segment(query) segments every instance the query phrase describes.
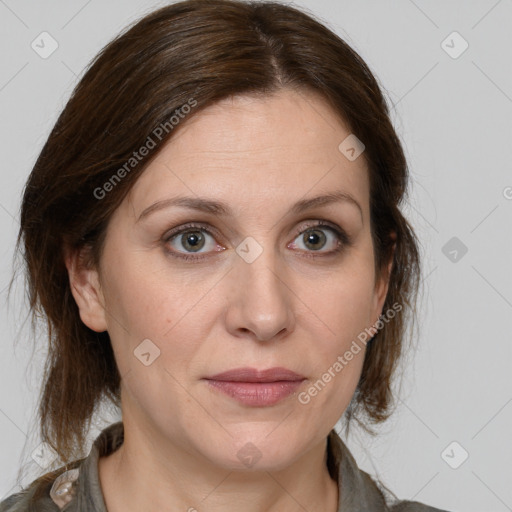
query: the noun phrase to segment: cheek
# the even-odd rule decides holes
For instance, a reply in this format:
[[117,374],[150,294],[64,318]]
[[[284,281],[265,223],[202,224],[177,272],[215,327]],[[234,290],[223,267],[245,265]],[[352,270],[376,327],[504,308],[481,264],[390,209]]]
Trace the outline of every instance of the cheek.
[[371,325],[373,302],[373,282],[367,269],[354,267],[343,270],[322,282],[321,290],[314,294],[305,290],[304,294],[313,312],[326,324],[326,328],[341,342],[354,338],[367,327]]
[[[367,337],[365,330],[371,326],[373,297],[373,273],[367,269],[368,262],[363,257],[353,259],[354,265],[348,265],[330,279],[322,280],[322,290],[314,294],[303,289],[304,302],[311,307],[310,318],[318,328],[316,332],[311,332],[311,337],[316,340],[313,357],[315,382],[319,382],[315,389],[311,388],[311,398],[315,396],[313,407],[320,408],[331,405],[333,412],[347,406],[357,385],[364,361]],[[331,391],[323,392],[324,388]]]
[[162,260],[139,252],[127,257],[128,252],[113,251],[106,262],[109,266],[105,295],[109,317],[109,332],[120,366],[131,366],[134,349],[145,339],[151,340],[161,352],[160,362],[167,360],[172,362],[172,366],[176,366],[187,361],[193,353],[203,336],[215,302],[208,294],[211,284],[204,280],[198,280],[196,275],[174,272],[171,279],[169,268],[162,266]]

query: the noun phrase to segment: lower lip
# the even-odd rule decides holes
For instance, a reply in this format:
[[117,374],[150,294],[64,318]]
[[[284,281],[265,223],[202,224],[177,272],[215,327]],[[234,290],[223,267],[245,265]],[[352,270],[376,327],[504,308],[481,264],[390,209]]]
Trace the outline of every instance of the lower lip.
[[225,381],[207,380],[210,385],[243,404],[253,406],[270,406],[279,402],[292,394],[299,388],[303,381],[288,381],[266,382],[243,382]]

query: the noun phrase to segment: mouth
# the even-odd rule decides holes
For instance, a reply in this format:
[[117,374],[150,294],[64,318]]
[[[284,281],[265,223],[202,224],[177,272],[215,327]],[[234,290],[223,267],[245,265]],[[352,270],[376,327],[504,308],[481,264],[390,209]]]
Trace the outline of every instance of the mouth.
[[306,378],[303,376],[285,368],[278,367],[262,370],[247,367],[233,369],[205,378],[212,390],[219,391],[242,404],[255,407],[261,407],[274,405],[291,395],[298,389]]

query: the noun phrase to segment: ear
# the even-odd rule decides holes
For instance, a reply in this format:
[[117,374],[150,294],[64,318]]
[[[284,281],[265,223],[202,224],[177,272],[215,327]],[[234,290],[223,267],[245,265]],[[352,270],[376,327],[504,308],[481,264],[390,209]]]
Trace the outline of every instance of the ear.
[[84,324],[91,329],[97,332],[103,332],[107,330],[105,304],[100,282],[98,271],[87,263],[87,259],[89,249],[84,247],[79,250],[72,250],[67,247],[64,251],[64,259],[68,273],[71,291],[79,309],[80,317]]
[[396,248],[396,233],[392,232],[390,236],[394,242],[386,269],[382,272],[380,277],[375,286],[374,299],[374,320],[372,324],[373,325],[378,321],[381,314],[388,291],[390,278],[393,265],[394,255]]

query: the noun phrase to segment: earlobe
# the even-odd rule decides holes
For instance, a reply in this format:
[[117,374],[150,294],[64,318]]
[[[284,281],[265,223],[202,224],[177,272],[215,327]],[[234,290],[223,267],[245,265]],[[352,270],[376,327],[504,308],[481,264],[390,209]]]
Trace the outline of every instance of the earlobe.
[[[390,256],[389,261],[386,267],[386,271],[381,277],[376,287],[375,294],[376,304],[375,319],[376,323],[383,312],[382,310],[388,293],[389,288],[389,284],[393,267],[394,256],[396,248],[396,241],[393,245]],[[396,240],[396,236],[393,232],[392,236],[393,240]]]
[[85,264],[85,253],[88,249],[84,248],[83,249],[74,251],[66,249],[64,258],[68,274],[71,292],[79,309],[81,319],[86,326],[97,332],[103,332],[107,330],[107,326],[104,299],[97,269]]

